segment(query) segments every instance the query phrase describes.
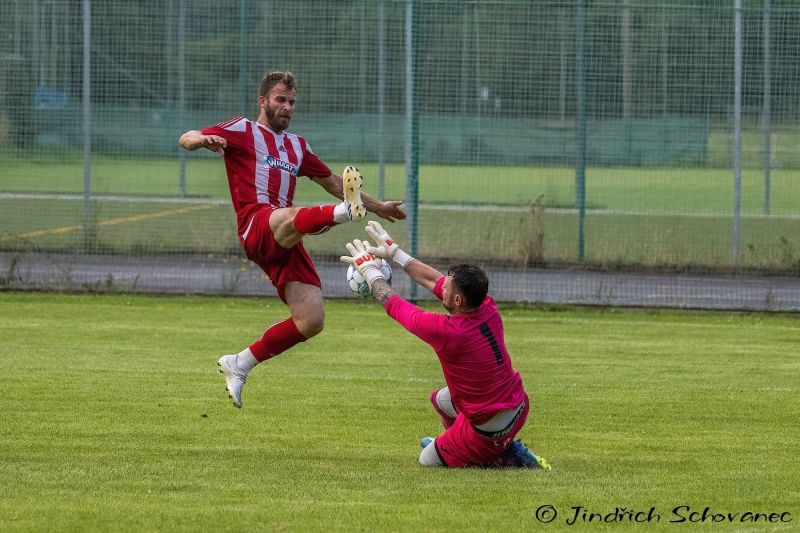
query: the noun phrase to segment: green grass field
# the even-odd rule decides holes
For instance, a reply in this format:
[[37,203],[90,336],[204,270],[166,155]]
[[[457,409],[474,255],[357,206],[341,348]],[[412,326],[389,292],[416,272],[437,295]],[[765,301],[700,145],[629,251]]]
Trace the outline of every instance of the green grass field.
[[[339,301],[327,303],[327,326],[322,335],[255,369],[245,389],[245,408],[237,411],[228,402],[215,362],[218,355],[240,349],[286,313],[279,301],[267,299],[74,295],[0,292],[0,370],[4,376],[0,394],[0,531],[222,531],[403,531],[652,530],[647,524],[565,524],[573,505],[608,514],[618,507],[645,511],[654,506],[663,519],[656,527],[671,532],[688,524],[671,524],[671,509],[684,504],[699,512],[791,512],[793,523],[706,523],[704,530],[795,531],[800,517],[800,474],[797,468],[798,317],[628,310],[503,308],[508,347],[532,397],[532,413],[520,436],[554,465],[551,472],[468,469],[457,471],[423,469],[417,465],[418,438],[438,431],[438,421],[427,401],[430,390],[442,384],[441,372],[433,352],[386,317],[378,305]],[[535,520],[537,507],[555,505],[560,516],[546,528]]]
[[[205,208],[181,211],[187,204],[149,202],[146,197],[178,195],[178,161],[155,158],[134,159],[97,156],[93,158],[93,192],[100,195],[131,195],[140,201],[121,202],[93,201],[93,226],[88,244],[82,228],[83,204],[77,200],[0,198],[0,250],[85,251],[112,253],[239,253],[233,211],[228,204],[228,192],[223,163],[213,155],[188,154],[187,163],[187,192],[195,201],[212,200]],[[591,168],[587,174],[586,262],[601,266],[626,265],[727,270],[731,269],[733,173],[724,169],[678,168]],[[526,255],[520,251],[538,230],[529,212],[503,210],[509,206],[524,207],[542,195],[545,210],[543,222],[545,262],[577,262],[578,222],[576,211],[562,209],[574,206],[574,169],[566,168],[443,166],[423,165],[420,171],[420,222],[418,253],[426,257],[481,258],[523,265]],[[771,217],[762,217],[763,178],[759,170],[747,169],[743,176],[740,258],[737,266],[779,273],[800,273],[800,170],[773,170]],[[0,158],[4,168],[0,192],[82,194],[82,166],[77,154],[65,151],[45,161],[8,153]],[[344,240],[364,236],[359,228],[339,228],[335,234],[306,241],[306,246],[316,255],[338,256]],[[404,175],[402,165],[389,165],[386,172],[386,196],[404,198]],[[330,202],[330,196],[307,179],[300,179],[295,198],[300,202]],[[366,163],[360,167],[367,178],[366,191],[377,195],[377,167]],[[442,205],[493,204],[497,210],[434,210]],[[404,223],[393,229],[398,239],[406,243]]]

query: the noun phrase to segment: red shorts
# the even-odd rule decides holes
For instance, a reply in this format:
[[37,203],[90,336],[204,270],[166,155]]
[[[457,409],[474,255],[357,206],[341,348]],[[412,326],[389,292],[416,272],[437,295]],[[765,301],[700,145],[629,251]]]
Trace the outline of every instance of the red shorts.
[[304,247],[301,241],[289,249],[280,246],[276,241],[269,225],[269,220],[272,213],[276,208],[269,206],[263,206],[253,213],[252,217],[240,239],[248,258],[262,269],[276,288],[280,299],[286,304],[284,291],[286,283],[294,281],[321,287],[321,282],[314,265]]
[[529,411],[529,402],[527,394],[524,399],[525,404],[518,417],[513,423],[508,431],[501,436],[492,438],[479,433],[463,414],[459,413],[453,425],[435,439],[436,450],[446,466],[453,468],[472,466],[489,466],[494,464],[495,460],[507,450],[514,440],[516,435],[524,425]]

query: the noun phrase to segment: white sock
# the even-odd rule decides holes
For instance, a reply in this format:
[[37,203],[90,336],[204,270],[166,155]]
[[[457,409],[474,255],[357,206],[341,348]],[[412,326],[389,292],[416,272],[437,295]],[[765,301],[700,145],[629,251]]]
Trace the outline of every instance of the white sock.
[[349,212],[349,203],[344,202],[337,204],[334,208],[333,215],[333,219],[335,223],[339,224],[350,221]]
[[236,362],[238,369],[242,372],[246,374],[255,366],[259,363],[252,353],[249,347],[237,354]]
[[437,467],[445,466],[442,462],[435,448],[435,439],[425,448],[421,452],[419,458],[419,464],[423,466],[432,466]]

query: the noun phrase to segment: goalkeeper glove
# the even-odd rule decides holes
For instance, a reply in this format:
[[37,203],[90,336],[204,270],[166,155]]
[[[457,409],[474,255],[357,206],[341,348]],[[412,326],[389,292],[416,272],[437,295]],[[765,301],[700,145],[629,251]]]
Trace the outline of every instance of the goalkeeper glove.
[[352,265],[364,278],[371,289],[374,281],[378,279],[385,280],[385,277],[380,269],[382,259],[368,252],[367,243],[356,239],[351,243],[347,243],[346,247],[350,255],[345,255],[340,257],[341,261]]
[[377,247],[367,246],[367,252],[387,260],[392,260],[403,269],[413,258],[398,246],[378,222],[369,220],[366,230],[369,235],[376,242]]

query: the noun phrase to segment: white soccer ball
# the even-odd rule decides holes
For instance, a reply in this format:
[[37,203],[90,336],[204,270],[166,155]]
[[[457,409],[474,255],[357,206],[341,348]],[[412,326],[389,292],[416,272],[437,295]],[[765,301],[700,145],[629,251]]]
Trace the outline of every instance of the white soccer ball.
[[[347,282],[349,289],[360,297],[365,299],[373,297],[373,293],[370,289],[368,284],[364,278],[353,265],[349,265],[347,272]],[[391,285],[392,279],[392,270],[389,264],[385,260],[381,259],[381,265],[380,269],[388,284]]]

